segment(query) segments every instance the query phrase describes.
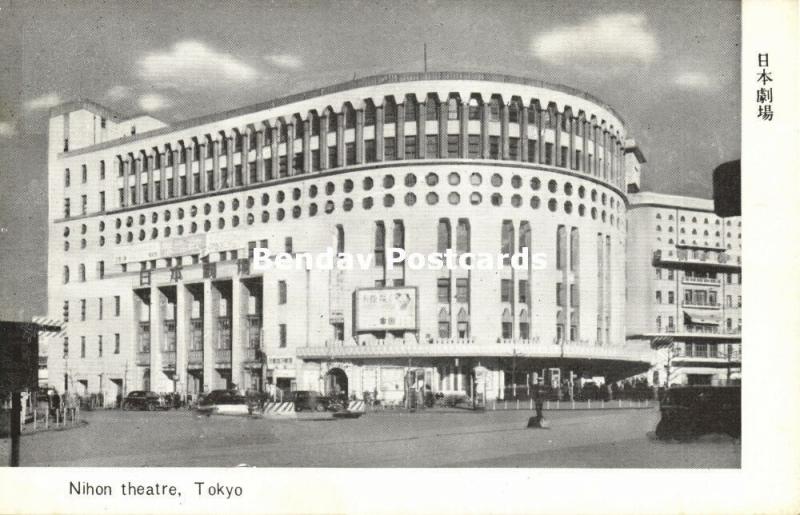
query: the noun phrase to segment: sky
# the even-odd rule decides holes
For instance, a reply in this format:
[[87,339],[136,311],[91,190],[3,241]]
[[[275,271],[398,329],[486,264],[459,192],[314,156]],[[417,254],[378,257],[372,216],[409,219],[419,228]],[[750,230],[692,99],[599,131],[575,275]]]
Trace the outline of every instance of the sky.
[[736,1],[587,1],[583,0],[525,1],[227,1],[66,1],[32,2],[0,0],[0,320],[26,320],[46,312],[46,137],[48,108],[78,98],[88,98],[124,114],[147,112],[169,123],[361,77],[388,72],[423,71],[423,44],[427,42],[429,71],[481,71],[523,76],[571,86],[595,95],[618,110],[646,158],[642,189],[710,198],[713,167],[740,156],[740,4]]

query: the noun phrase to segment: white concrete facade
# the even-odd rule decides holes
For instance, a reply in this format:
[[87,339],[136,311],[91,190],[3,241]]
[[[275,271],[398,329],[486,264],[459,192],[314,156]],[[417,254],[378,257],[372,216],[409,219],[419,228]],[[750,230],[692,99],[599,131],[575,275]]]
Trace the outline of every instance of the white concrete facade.
[[[231,386],[264,389],[267,382],[285,389],[325,390],[330,368],[346,373],[348,393],[359,397],[367,390],[387,399],[402,396],[404,374],[410,368],[424,370],[424,381],[434,391],[470,392],[472,370],[479,365],[490,369],[486,397],[502,397],[508,381],[527,386],[537,377],[562,377],[568,373],[619,378],[646,369],[651,357],[646,346],[626,341],[625,311],[628,166],[642,162],[628,144],[622,121],[609,107],[583,93],[534,81],[481,74],[428,73],[374,77],[167,127],[155,119],[136,118],[137,133],[130,135],[130,119],[106,118],[106,131],[120,137],[96,138],[96,119],[108,113],[90,101],[66,105],[51,112],[49,166],[48,316],[60,318],[68,312],[66,344],[50,351],[50,379],[56,388],[105,393],[108,399],[123,391],[144,388],[192,393]],[[436,253],[445,237],[449,248],[494,253],[526,247],[547,257],[544,270],[443,271],[375,268],[365,271],[333,273],[319,270],[255,272],[248,258],[253,247],[320,253],[329,247],[375,255],[401,243],[408,252]],[[416,287],[419,305],[417,328],[393,332],[354,332],[352,295],[356,288],[401,286]]]
[[646,192],[630,196],[628,246],[628,291],[627,330],[631,341],[649,340],[659,349],[657,365],[651,373],[656,384],[720,384],[739,380],[741,376],[741,325],[742,321],[741,260],[741,217],[719,218],[713,211],[713,201],[702,199]]

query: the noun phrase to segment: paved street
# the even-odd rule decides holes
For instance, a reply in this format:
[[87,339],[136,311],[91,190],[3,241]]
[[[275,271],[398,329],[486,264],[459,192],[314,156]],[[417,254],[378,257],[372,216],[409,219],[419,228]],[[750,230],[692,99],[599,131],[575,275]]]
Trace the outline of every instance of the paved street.
[[[254,419],[244,417],[200,416],[188,411],[154,412],[95,411],[82,413],[88,425],[65,431],[52,431],[23,436],[21,446],[21,463],[25,466],[209,466],[229,467],[244,464],[259,467],[680,467],[740,467],[741,442],[721,437],[706,437],[690,443],[668,443],[651,440],[646,433],[653,431],[659,415],[656,409],[638,410],[574,411],[545,412],[552,428],[545,430],[530,430],[525,428],[530,411],[422,413],[386,412],[367,415],[359,419],[335,420],[328,414],[302,414],[295,420]],[[0,439],[0,459],[7,464],[9,441]]]

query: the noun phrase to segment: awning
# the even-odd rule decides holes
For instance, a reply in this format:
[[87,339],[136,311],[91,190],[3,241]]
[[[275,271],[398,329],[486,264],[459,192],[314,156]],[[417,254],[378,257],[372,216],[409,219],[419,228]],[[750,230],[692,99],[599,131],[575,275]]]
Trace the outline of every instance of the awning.
[[689,312],[684,311],[684,324],[705,325],[712,325],[716,326],[720,324],[721,320],[708,315],[709,314],[702,314],[700,315]]

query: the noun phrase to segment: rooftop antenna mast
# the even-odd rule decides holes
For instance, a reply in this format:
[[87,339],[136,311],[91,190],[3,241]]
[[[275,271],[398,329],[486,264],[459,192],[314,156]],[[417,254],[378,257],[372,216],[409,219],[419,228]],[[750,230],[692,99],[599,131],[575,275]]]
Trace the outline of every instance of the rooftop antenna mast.
[[427,67],[427,45],[425,42],[423,46],[424,58],[424,71],[426,74],[428,70]]

